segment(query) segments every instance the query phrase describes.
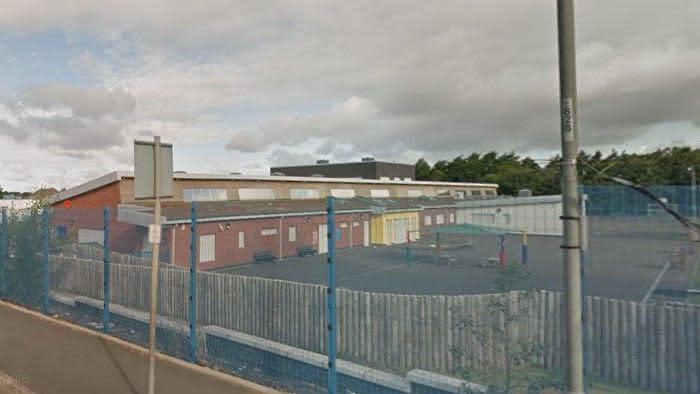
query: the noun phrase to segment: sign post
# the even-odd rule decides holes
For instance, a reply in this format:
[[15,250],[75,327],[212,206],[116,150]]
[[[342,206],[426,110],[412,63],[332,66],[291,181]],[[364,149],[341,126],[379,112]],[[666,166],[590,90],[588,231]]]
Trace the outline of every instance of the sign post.
[[161,235],[161,198],[172,196],[173,173],[172,168],[172,144],[162,144],[159,136],[155,136],[153,142],[134,141],[134,150],[135,180],[134,185],[135,199],[154,199],[154,223],[149,226],[149,241],[152,246],[149,333],[149,357],[148,394],[155,394],[155,366],[157,314],[158,267]]

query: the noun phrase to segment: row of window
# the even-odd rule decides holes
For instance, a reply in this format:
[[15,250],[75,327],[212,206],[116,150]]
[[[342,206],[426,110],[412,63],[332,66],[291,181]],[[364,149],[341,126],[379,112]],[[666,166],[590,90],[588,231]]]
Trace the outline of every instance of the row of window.
[[[226,189],[220,188],[198,188],[194,189],[183,189],[183,197],[184,201],[225,201],[229,199]],[[239,188],[237,197],[241,200],[275,200],[275,191],[270,188]],[[293,188],[289,190],[289,195],[291,199],[320,199],[320,192],[318,189],[302,188]],[[333,197],[340,198],[353,198],[357,195],[354,189],[331,189],[330,193]],[[370,197],[375,198],[390,198],[391,194],[389,189],[370,189]],[[414,198],[421,197],[425,195],[424,189],[409,189],[406,196]],[[456,191],[456,197],[464,199],[467,195],[467,191]],[[436,195],[449,195],[448,189],[441,189],[436,191]],[[482,190],[471,190],[471,196],[482,196]],[[485,190],[483,195],[490,196],[495,196],[495,190]]]
[[[438,225],[443,225],[445,222],[445,218],[444,214],[439,214],[435,215],[435,224]],[[427,226],[431,226],[432,224],[432,215],[425,215],[424,218],[424,225]],[[453,213],[449,213],[449,223],[454,223],[455,219],[455,217]]]

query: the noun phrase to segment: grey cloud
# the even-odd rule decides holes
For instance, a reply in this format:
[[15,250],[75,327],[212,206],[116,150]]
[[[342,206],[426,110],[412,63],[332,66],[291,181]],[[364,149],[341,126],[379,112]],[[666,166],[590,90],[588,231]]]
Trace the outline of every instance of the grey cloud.
[[135,98],[122,91],[111,91],[106,89],[65,85],[43,85],[29,88],[15,100],[6,102],[5,106],[12,114],[15,124],[0,120],[0,133],[18,142],[28,142],[45,149],[52,150],[74,157],[83,158],[96,151],[120,145],[124,142],[123,130],[135,108]]
[[136,104],[134,97],[121,90],[109,90],[102,88],[61,84],[57,85],[45,85],[28,88],[24,93],[22,100],[25,105],[45,109],[50,109],[58,107],[69,107],[75,116],[80,117],[96,118],[107,115],[118,116],[123,116],[134,111]]
[[[112,9],[89,2],[0,17],[0,29],[38,30],[54,27],[106,37],[116,31],[116,41],[125,41],[143,51],[143,58],[112,76],[109,86],[122,86],[130,93],[62,86],[45,87],[25,93],[26,105],[48,109],[64,106],[72,110],[72,117],[25,120],[18,126],[0,124],[0,132],[18,139],[27,131],[33,140],[70,149],[60,136],[77,129],[74,144],[95,147],[119,143],[122,123],[135,108],[135,94],[145,124],[180,124],[186,132],[193,125],[212,130],[207,138],[227,139],[226,149],[265,157],[270,162],[311,160],[325,154],[338,161],[368,154],[386,158],[422,155],[436,157],[483,150],[549,151],[559,146],[556,11],[554,2],[531,0],[421,2],[417,1],[293,2],[271,7],[213,1],[178,7],[165,14],[128,2]],[[667,122],[699,123],[700,91],[700,2],[690,1],[627,0],[611,2],[577,2],[577,27],[581,132],[584,146],[622,145],[656,125]],[[211,121],[210,115],[251,109],[265,113],[237,128],[224,121]],[[180,50],[185,46],[201,48],[196,57]],[[317,110],[300,112],[307,105]]]

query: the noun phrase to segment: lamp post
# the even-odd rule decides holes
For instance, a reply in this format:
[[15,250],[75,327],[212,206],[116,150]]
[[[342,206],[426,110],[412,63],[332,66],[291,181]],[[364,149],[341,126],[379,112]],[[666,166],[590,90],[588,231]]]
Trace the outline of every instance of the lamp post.
[[580,205],[578,176],[576,162],[578,150],[576,68],[575,61],[574,0],[557,0],[557,8],[559,63],[562,161],[562,192],[563,250],[566,310],[567,368],[568,392],[577,394],[585,391],[583,377],[583,349],[581,301],[582,299],[580,242]]

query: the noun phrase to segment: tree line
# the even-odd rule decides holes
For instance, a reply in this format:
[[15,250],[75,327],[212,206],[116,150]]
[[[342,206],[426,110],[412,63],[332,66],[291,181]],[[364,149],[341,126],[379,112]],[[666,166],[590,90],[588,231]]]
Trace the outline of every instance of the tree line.
[[[439,160],[432,165],[422,158],[416,162],[416,180],[424,180],[461,182],[486,182],[499,184],[499,194],[514,195],[521,189],[530,189],[536,195],[560,194],[561,156],[557,155],[547,160],[537,160],[527,156],[521,157],[513,152],[499,153],[492,151],[484,154],[474,153],[467,156],[459,156],[451,160]],[[688,168],[693,167],[700,173],[700,148],[682,147],[669,147],[646,153],[630,153],[613,151],[606,155],[598,151],[591,153],[581,151],[578,156],[577,164],[581,183],[587,185],[609,184],[611,182],[598,175],[599,170],[608,175],[613,175],[645,185],[689,185],[691,176]]]

